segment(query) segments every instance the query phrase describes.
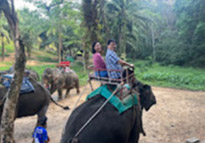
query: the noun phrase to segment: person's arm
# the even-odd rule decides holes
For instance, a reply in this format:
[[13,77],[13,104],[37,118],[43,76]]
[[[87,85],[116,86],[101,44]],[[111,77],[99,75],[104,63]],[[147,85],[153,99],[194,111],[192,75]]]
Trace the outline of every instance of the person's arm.
[[50,142],[50,138],[51,137],[47,136],[47,143]]
[[121,64],[123,66],[128,66],[134,68],[134,65],[126,62],[123,60],[119,59],[118,64]]
[[45,128],[43,135],[43,139],[45,143],[47,143],[51,140],[50,139],[48,135],[47,130]]

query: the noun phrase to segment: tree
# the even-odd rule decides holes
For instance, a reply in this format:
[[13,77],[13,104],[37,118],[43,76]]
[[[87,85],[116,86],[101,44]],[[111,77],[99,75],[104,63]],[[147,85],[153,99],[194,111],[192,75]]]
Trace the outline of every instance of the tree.
[[44,29],[43,28],[44,21],[41,19],[40,14],[36,11],[30,11],[29,9],[25,8],[23,9],[18,11],[19,25],[20,30],[22,39],[24,42],[25,48],[26,46],[28,58],[32,57],[31,56],[31,52],[33,48],[38,46],[38,39],[40,34],[41,34]]
[[204,40],[205,34],[204,35],[205,29],[205,19],[204,14],[205,16],[205,11],[203,7],[204,4],[205,6],[205,1],[203,0],[197,0],[199,1],[191,0],[187,1],[185,0],[181,0],[176,2],[174,6],[174,9],[176,13],[177,21],[176,19],[176,24],[179,36],[180,36],[179,40],[184,42],[183,43],[183,47],[185,47],[184,52],[181,52],[188,58],[185,58],[184,62],[183,60],[184,64],[189,64],[199,66],[205,66],[205,56],[204,58],[205,50],[204,52],[205,44]]
[[0,25],[0,30],[1,44],[2,51],[1,52],[2,61],[4,61],[5,53],[5,40],[7,40],[8,42],[9,37],[9,33],[5,28],[7,25],[8,24],[4,21],[6,21],[4,15],[2,15],[4,14],[0,15],[0,20],[1,18]]
[[[65,1],[63,0],[52,0],[49,4],[45,1],[38,0],[34,1],[33,0],[29,0],[29,2],[32,2],[37,8],[38,6],[38,10],[31,13],[39,12],[38,13],[39,17],[34,18],[37,22],[39,18],[40,23],[39,25],[40,33],[36,30],[39,34],[42,39],[41,48],[51,44],[55,45],[58,54],[58,58],[59,62],[63,59],[63,55],[64,53],[67,49],[71,50],[74,46],[74,49],[76,46],[80,47],[80,42],[82,35],[82,31],[80,26],[81,20],[80,11],[80,7],[78,3]],[[31,25],[33,30],[32,24],[28,24],[30,28]]]
[[1,142],[4,143],[15,143],[13,134],[14,128],[14,122],[16,107],[18,100],[20,88],[22,82],[23,74],[24,72],[26,59],[25,58],[24,47],[23,43],[21,39],[18,25],[18,21],[14,6],[14,1],[12,0],[10,2],[6,0],[0,0],[0,12],[3,11],[6,18],[10,27],[11,32],[14,43],[16,55],[15,56],[16,59],[15,64],[15,71],[14,78],[11,84],[11,86],[7,93],[6,98],[7,96],[4,106],[3,113],[1,119]]
[[98,12],[97,7],[99,3],[99,0],[83,0],[82,5],[82,7],[83,21],[84,19],[83,23],[82,23],[85,28],[85,33],[83,38],[84,56],[85,68],[86,70],[88,66],[89,56],[89,52],[91,48],[91,43],[98,41],[98,35],[99,31],[98,27],[99,21],[98,16]]
[[[117,40],[119,49],[118,53],[122,55],[123,59],[127,57],[127,55],[130,57],[137,55],[134,53],[139,53],[139,51],[142,44],[143,48],[144,46],[141,41],[145,41],[148,36],[147,31],[148,24],[151,20],[147,17],[143,13],[142,9],[140,7],[139,2],[138,2],[134,0],[110,0],[112,1],[107,1],[105,8],[106,14],[106,19],[108,24],[110,28],[110,35]],[[115,17],[117,18],[112,18]],[[129,54],[132,53],[134,54]]]

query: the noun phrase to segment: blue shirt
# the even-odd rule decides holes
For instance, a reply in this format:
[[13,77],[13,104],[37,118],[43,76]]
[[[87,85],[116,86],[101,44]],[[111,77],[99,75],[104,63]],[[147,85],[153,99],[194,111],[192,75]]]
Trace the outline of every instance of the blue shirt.
[[121,75],[123,70],[120,64],[118,64],[118,62],[120,59],[117,55],[113,50],[107,49],[106,56],[106,68],[109,70],[122,70],[120,71],[122,72],[112,71],[111,72],[109,71],[108,72],[109,77],[113,79],[117,79],[121,78]]
[[37,128],[36,126],[34,133],[33,132],[33,137],[35,142],[33,143],[46,143],[44,142],[48,140],[47,132],[45,128],[38,126]]

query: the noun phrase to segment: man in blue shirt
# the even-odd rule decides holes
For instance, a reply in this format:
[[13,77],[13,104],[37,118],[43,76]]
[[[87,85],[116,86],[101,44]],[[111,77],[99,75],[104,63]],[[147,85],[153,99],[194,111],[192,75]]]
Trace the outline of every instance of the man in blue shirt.
[[108,73],[109,77],[113,79],[117,79],[121,78],[123,70],[122,66],[128,66],[133,68],[135,66],[132,64],[130,64],[126,62],[125,61],[120,59],[115,52],[115,50],[117,46],[115,41],[113,40],[109,40],[107,44],[106,60],[106,68],[109,70],[120,70],[118,71],[108,71]]
[[46,128],[46,124],[47,118],[46,118],[38,122],[37,128],[36,126],[34,133],[33,134],[33,143],[48,143],[49,141],[49,139]]

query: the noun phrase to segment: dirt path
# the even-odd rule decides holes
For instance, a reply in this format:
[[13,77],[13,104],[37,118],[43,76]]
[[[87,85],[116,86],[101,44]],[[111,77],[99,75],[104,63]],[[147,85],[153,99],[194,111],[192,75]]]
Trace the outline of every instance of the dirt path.
[[[157,104],[148,112],[144,112],[143,117],[144,124],[144,128],[147,134],[146,137],[141,136],[140,143],[184,143],[188,138],[195,137],[199,138],[201,140],[205,140],[205,92],[197,92],[165,88],[153,87],[154,93],[157,99]],[[69,116],[71,111],[65,111],[56,106],[51,104],[48,111],[48,132],[51,139],[51,143],[59,143],[60,141],[62,131],[65,124]],[[15,120],[15,136],[17,143],[27,143],[31,142],[32,138],[32,132],[36,122],[36,116],[24,118]],[[71,97],[60,102],[60,103],[64,105],[69,105],[72,109],[78,97],[76,94],[75,90],[72,90]],[[87,90],[83,96],[80,102],[82,103],[85,99],[86,95],[91,91],[88,87]],[[95,83],[95,87],[99,86]]]

